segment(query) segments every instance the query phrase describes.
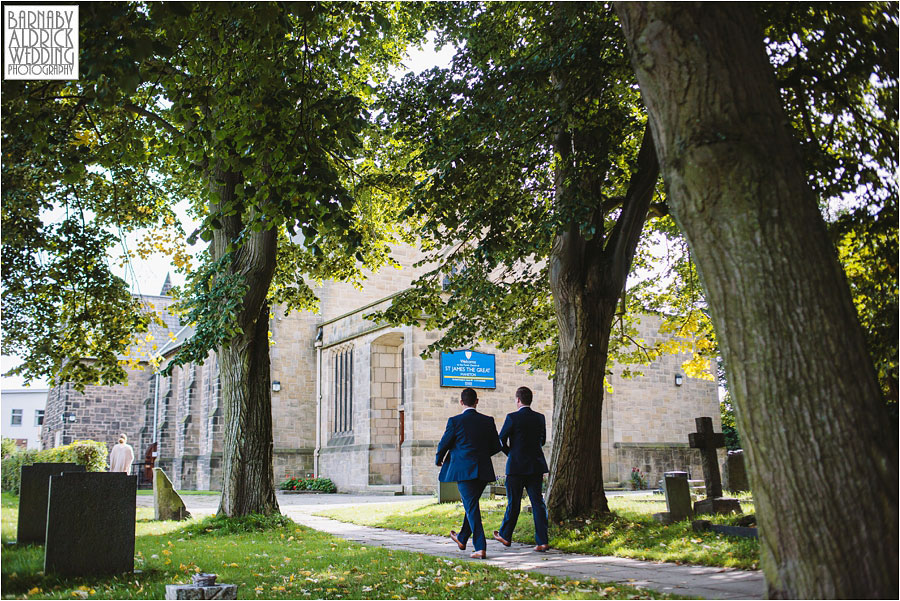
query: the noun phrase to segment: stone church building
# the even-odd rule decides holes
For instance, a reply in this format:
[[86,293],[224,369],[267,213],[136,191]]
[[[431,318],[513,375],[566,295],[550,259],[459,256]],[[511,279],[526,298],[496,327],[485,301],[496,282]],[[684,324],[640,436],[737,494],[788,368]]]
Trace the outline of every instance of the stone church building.
[[[438,338],[438,333],[411,326],[393,327],[372,322],[366,315],[385,307],[423,271],[414,267],[419,252],[408,247],[394,252],[403,269],[386,268],[369,276],[362,290],[345,283],[328,282],[315,290],[320,300],[320,313],[286,312],[275,306],[270,324],[272,404],[276,484],[286,478],[313,475],[330,478],[341,492],[375,492],[432,493],[436,488],[438,472],[433,458],[448,418],[460,410],[458,399],[462,386],[442,386],[442,357],[420,358],[423,349]],[[42,435],[44,449],[82,439],[102,440],[112,446],[121,432],[127,434],[140,464],[153,441],[158,443],[156,465],[165,469],[178,489],[214,490],[221,489],[223,415],[216,357],[213,352],[202,365],[191,364],[175,368],[171,377],[161,377],[146,362],[130,371],[127,386],[88,386],[82,394],[66,383],[54,386],[49,393]],[[644,376],[629,380],[612,375],[613,392],[605,395],[602,424],[598,424],[603,443],[603,476],[607,483],[628,481],[633,467],[640,468],[652,484],[666,471],[680,468],[702,478],[699,453],[686,444],[696,417],[712,416],[717,431],[721,430],[716,382],[685,377],[680,366],[685,356],[665,356],[643,369]],[[529,374],[519,354],[481,345],[468,349],[493,362],[491,387],[479,388],[479,411],[493,416],[499,429],[507,413],[515,410],[514,390],[523,385],[534,390],[534,408],[548,417],[548,437],[552,436],[553,386],[545,373]],[[164,287],[160,295],[141,298],[162,316],[167,327],[152,326],[162,356],[169,359],[192,332],[166,310],[173,301]],[[644,316],[641,331],[648,344],[658,340],[659,317]],[[499,475],[504,473],[505,455],[493,457]]]

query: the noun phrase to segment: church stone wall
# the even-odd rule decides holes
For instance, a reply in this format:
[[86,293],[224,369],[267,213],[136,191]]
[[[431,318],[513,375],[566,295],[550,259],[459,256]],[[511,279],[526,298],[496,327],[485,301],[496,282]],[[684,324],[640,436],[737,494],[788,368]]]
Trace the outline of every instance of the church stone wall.
[[274,442],[274,473],[276,485],[291,477],[307,477],[313,474],[313,456],[316,440],[316,355],[313,345],[316,335],[319,316],[304,312],[293,312],[286,314],[283,307],[273,307],[270,325],[271,341],[270,351],[272,383],[278,382],[278,390],[272,392],[273,434]]
[[[406,493],[434,493],[438,472],[433,459],[448,418],[460,412],[459,388],[441,388],[439,355],[424,359],[420,355],[440,334],[412,326],[386,327],[364,317],[389,305],[392,297],[407,286],[428,267],[408,267],[421,258],[421,252],[404,246],[393,253],[403,269],[385,267],[358,289],[349,284],[330,282],[315,289],[321,300],[321,314],[301,312],[286,314],[282,307],[273,308],[270,323],[272,396],[275,480],[312,475],[316,471],[317,379],[321,384],[320,447],[317,476],[332,478],[340,491],[401,490]],[[157,465],[167,471],[177,488],[222,490],[223,410],[216,354],[211,353],[203,365],[177,366],[170,377],[157,377],[148,370],[130,372],[128,386],[90,387],[82,395],[66,384],[54,387],[49,393],[42,439],[44,447],[53,446],[59,432],[60,444],[89,437],[112,444],[122,431],[133,441],[139,462],[152,439],[154,418],[158,425],[160,454]],[[645,375],[625,381],[617,368],[609,380],[615,392],[605,394],[602,422],[597,425],[602,442],[603,477],[606,482],[627,482],[633,467],[641,468],[651,486],[671,469],[687,470],[700,479],[699,453],[686,445],[696,417],[712,416],[715,430],[721,431],[716,382],[684,377],[681,387],[674,384],[686,356],[665,356],[640,369]],[[497,389],[479,389],[479,411],[493,417],[499,430],[507,413],[515,411],[515,388],[525,385],[534,391],[534,409],[546,415],[548,428],[545,454],[549,460],[552,440],[553,382],[542,373],[529,373],[517,352],[501,352],[488,345],[475,345],[472,350],[496,355]],[[644,316],[640,331],[648,345],[658,341],[660,317]],[[336,399],[337,359],[343,361],[345,391],[352,385],[352,393],[340,410]],[[505,474],[505,456],[499,453],[493,459],[498,476]],[[63,413],[74,414],[77,421],[62,423]],[[318,365],[316,337],[321,328],[320,361]],[[155,296],[154,303],[161,307],[171,299]]]
[[[412,400],[412,415],[406,417],[412,424],[411,440],[413,445],[407,461],[412,493],[432,493],[436,488],[438,470],[434,464],[436,450],[449,418],[462,410],[459,400],[461,388],[440,387],[440,358],[436,355],[424,361],[419,355],[428,345],[437,340],[438,334],[416,328],[413,334],[411,354],[413,363],[408,368]],[[544,414],[547,420],[547,443],[543,449],[548,459],[551,442],[553,405],[552,381],[542,372],[529,373],[526,366],[518,365],[524,356],[516,352],[502,352],[488,345],[473,346],[471,350],[495,355],[497,389],[477,389],[479,401],[478,411],[494,418],[499,432],[507,414],[516,410],[515,391],[520,386],[530,387],[534,393],[533,409]],[[505,454],[499,453],[492,458],[498,478],[505,475]]]
[[412,266],[424,256],[419,250],[408,246],[396,246],[390,255],[403,267],[399,269],[387,265],[375,273],[364,269],[366,279],[361,289],[349,283],[328,281],[325,285],[314,288],[314,292],[320,300],[320,321],[327,322],[343,315],[357,311],[361,307],[388,297],[408,288],[414,279],[427,272],[428,267],[414,267]]
[[[323,325],[323,428],[327,433],[320,461],[320,474],[332,479],[340,490],[369,491],[372,486],[400,484],[405,493],[433,493],[436,487],[438,470],[434,464],[436,449],[449,417],[460,411],[459,398],[461,388],[441,388],[440,383],[440,361],[438,355],[424,360],[420,355],[438,336],[415,327],[385,328],[365,319],[364,315],[391,302],[390,300]],[[547,415],[549,426],[552,413],[552,382],[543,374],[529,374],[525,366],[515,365],[523,357],[515,352],[502,353],[487,345],[471,349],[496,355],[497,389],[479,389],[479,411],[494,417],[499,430],[506,414],[515,410],[515,390],[520,386],[529,386],[535,393],[535,409]],[[353,348],[353,429],[351,433],[335,434],[334,357]],[[493,458],[498,475],[505,474],[505,455],[499,454]],[[402,443],[399,429],[403,426]]]
[[[628,482],[633,466],[641,469],[650,485],[655,486],[665,471],[677,470],[690,472],[695,479],[703,478],[699,452],[688,447],[688,433],[695,431],[695,417],[712,416],[715,430],[722,431],[716,381],[686,377],[681,366],[691,356],[684,354],[663,356],[646,366],[631,366],[637,370],[643,371],[643,375],[632,379],[621,378],[621,368],[616,368],[609,380],[614,392],[605,396],[602,431],[604,443],[603,469],[605,482]],[[659,331],[662,320],[659,316],[644,315],[638,329],[647,345],[651,346],[663,338]],[[676,373],[683,376],[681,385],[677,387],[675,379]],[[711,364],[710,375],[715,373]]]
[[49,390],[41,436],[41,448],[51,448],[80,440],[89,439],[107,443],[111,449],[122,433],[126,434],[135,451],[137,461],[144,448],[141,426],[144,422],[143,410],[148,391],[148,378],[150,373],[145,364],[140,364],[135,368],[127,370],[129,384],[110,386],[86,386],[83,392],[78,392],[72,384],[66,383],[56,385]]

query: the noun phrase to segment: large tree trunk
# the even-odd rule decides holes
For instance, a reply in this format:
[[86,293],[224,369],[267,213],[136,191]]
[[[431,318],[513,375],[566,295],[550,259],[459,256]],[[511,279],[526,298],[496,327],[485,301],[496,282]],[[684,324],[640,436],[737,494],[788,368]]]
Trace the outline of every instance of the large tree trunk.
[[[603,487],[601,417],[610,333],[618,301],[622,293],[658,177],[658,167],[651,131],[647,126],[638,158],[638,169],[632,178],[616,224],[605,238],[599,233],[591,239],[584,238],[580,224],[570,224],[567,230],[556,236],[550,256],[550,281],[559,329],[559,352],[554,380],[553,441],[548,492],[548,510],[554,522],[586,517],[609,510]],[[556,182],[556,198],[564,200],[573,190],[567,189],[570,136],[562,131],[555,142],[561,159]],[[603,232],[605,216],[598,196],[592,201],[597,205],[593,217],[595,231]]]
[[600,429],[610,329],[621,289],[604,295],[600,290],[590,290],[597,284],[598,266],[580,252],[573,252],[571,247],[582,240],[575,227],[574,231],[557,236],[551,255],[550,278],[559,329],[559,351],[554,380],[553,444],[551,453],[548,510],[555,522],[609,511],[603,485],[602,456]]
[[[257,513],[268,514],[279,512],[275,491],[273,468],[273,445],[268,328],[269,310],[266,298],[274,271],[276,255],[276,237],[274,229],[264,229],[258,232],[244,233],[244,243],[236,250],[227,268],[227,276],[236,276],[246,286],[236,322],[240,332],[218,350],[222,395],[225,411],[223,473],[223,490],[218,513],[233,517]],[[244,227],[241,215],[221,216],[222,227],[214,230],[211,250],[214,261],[224,256],[228,245],[237,239]],[[241,179],[236,174],[217,170],[211,179],[211,187],[217,192],[222,204],[232,202]],[[220,205],[211,204],[211,214],[217,214]]]
[[762,564],[771,598],[837,598],[896,597],[898,591],[897,448],[845,280],[812,193],[807,186],[795,142],[791,137],[759,30],[749,6],[739,3],[722,4],[621,3],[617,4],[644,99],[650,113],[671,210],[687,236],[705,286],[737,408],[739,428],[748,453],[751,479],[760,528]]

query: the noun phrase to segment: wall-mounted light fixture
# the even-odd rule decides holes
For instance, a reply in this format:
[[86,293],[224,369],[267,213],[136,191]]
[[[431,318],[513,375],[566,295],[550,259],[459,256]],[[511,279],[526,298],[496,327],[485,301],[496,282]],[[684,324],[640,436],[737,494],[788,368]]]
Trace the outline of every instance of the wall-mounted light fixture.
[[73,413],[63,413],[63,422],[69,422],[74,423],[76,420],[76,415]]
[[281,387],[281,385],[280,381],[276,380],[272,382],[272,392],[276,392],[280,391]]
[[683,375],[681,374],[675,374],[675,385],[680,387],[683,383]]

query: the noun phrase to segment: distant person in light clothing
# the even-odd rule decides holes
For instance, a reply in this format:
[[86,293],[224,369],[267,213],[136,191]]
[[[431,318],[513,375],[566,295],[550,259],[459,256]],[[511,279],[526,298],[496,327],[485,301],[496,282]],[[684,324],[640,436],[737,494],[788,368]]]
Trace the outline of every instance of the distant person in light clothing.
[[134,452],[132,447],[127,442],[127,436],[123,433],[119,438],[117,443],[111,451],[109,457],[109,472],[120,472],[129,473],[132,464],[134,460]]

